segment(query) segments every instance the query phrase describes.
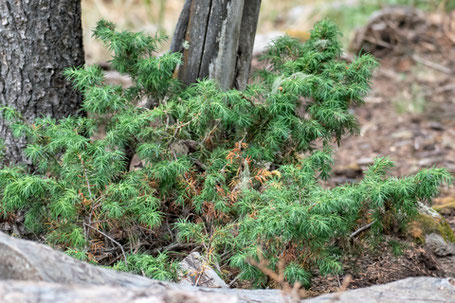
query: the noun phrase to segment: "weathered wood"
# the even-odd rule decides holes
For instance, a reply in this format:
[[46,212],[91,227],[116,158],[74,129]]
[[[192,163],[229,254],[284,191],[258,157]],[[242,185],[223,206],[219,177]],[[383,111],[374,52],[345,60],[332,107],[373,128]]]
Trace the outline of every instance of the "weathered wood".
[[242,21],[244,0],[230,0],[226,5],[227,9],[226,16],[223,20],[219,35],[219,40],[218,51],[214,57],[210,59],[209,74],[209,78],[215,79],[224,91],[233,87],[236,66],[240,32],[240,26]]
[[250,73],[253,50],[257,27],[261,3],[261,0],[247,0],[244,5],[238,49],[238,55],[236,67],[236,74],[234,83],[234,87],[241,90],[245,89]]
[[185,38],[188,43],[188,48],[184,49],[183,54],[183,63],[179,73],[179,77],[184,84],[188,85],[195,82],[200,77],[199,73],[202,59],[207,27],[208,19],[211,7],[212,0],[193,0],[191,4],[189,21]]
[[[172,44],[171,51],[182,51],[180,45],[186,44],[188,49],[183,49],[183,63],[179,70],[179,78],[184,84],[188,85],[195,82],[199,79],[208,78],[215,79],[223,90],[234,88],[245,89],[248,80],[254,40],[261,2],[260,0],[253,0],[249,1],[241,0],[187,0],[181,13]],[[183,37],[182,30],[186,30],[185,40]]]
[[[84,62],[84,56],[82,44],[81,10],[80,1],[68,0],[57,1],[51,0],[0,0],[0,106],[10,106],[19,111],[27,121],[33,121],[36,117],[47,116],[59,118],[75,113],[79,110],[82,99],[80,94],[74,90],[71,83],[65,79],[62,73],[65,68],[73,66],[81,66]],[[4,160],[4,164],[12,164],[26,162],[23,152],[25,145],[25,140],[13,137],[6,121],[0,117],[0,136],[5,142],[6,147]]]
[[185,38],[189,20],[191,3],[192,3],[192,0],[185,0],[185,2],[178,20],[172,39],[170,50],[170,52],[183,52],[183,43]]
[[220,30],[224,21],[227,16],[227,8],[226,1],[220,0],[222,1],[212,1],[211,9],[207,26],[207,30],[205,36],[205,40],[201,63],[201,66],[199,74],[208,77],[209,75],[209,67],[212,59],[217,55],[219,48]]

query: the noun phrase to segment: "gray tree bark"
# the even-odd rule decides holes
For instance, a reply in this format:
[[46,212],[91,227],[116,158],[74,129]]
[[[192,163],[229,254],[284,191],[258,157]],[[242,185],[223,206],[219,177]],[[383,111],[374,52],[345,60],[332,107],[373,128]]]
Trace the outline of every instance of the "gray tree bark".
[[258,20],[261,0],[186,0],[174,34],[171,46],[171,52],[183,52],[183,63],[178,72],[179,79],[186,85],[193,83],[198,79],[207,78],[215,79],[222,89],[226,90],[231,88],[244,89],[248,81],[254,41]]
[[[81,14],[80,0],[62,0],[58,1],[50,0],[0,0],[0,105],[14,107],[28,121],[33,121],[36,117],[49,116],[59,118],[78,112],[82,100],[80,95],[64,77],[62,73],[65,68],[73,66],[81,66],[84,62],[84,57],[82,41]],[[3,164],[28,163],[23,154],[26,140],[13,137],[8,127],[7,122],[0,118],[0,136],[4,141],[6,148]]]

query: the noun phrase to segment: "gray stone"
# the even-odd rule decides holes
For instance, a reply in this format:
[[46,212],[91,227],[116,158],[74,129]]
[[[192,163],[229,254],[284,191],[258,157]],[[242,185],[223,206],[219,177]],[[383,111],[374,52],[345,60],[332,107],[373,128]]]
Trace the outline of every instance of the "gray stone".
[[125,89],[130,87],[133,86],[133,82],[130,76],[124,75],[116,71],[105,71],[104,76],[105,84],[114,85],[120,85]]
[[[199,303],[213,302],[222,303],[248,303],[252,302],[275,303],[289,302],[279,290],[251,290],[197,287],[181,285],[173,283],[152,280],[147,278],[107,269],[81,262],[43,245],[29,241],[12,238],[0,232],[0,303],[7,303],[165,303],[178,303],[182,302]],[[347,291],[340,294],[331,294],[300,301],[305,303],[320,302],[339,302],[386,303],[411,302],[416,303],[445,302],[449,303],[455,302],[455,279],[420,277],[406,279],[383,285],[378,285],[367,288]]]
[[181,303],[210,303],[214,302],[221,303],[235,303],[240,302],[236,296],[211,293],[190,292],[183,290],[166,290],[151,288],[121,288],[109,286],[99,286],[85,287],[78,285],[67,285],[43,282],[19,281],[7,280],[5,281],[0,281],[0,302],[5,303]]
[[452,278],[445,279],[425,277],[420,277],[416,278],[409,278],[382,285],[377,285],[362,289],[351,290],[338,294],[333,294],[325,295],[302,301],[308,303],[336,302],[341,303],[353,303],[357,302],[366,303],[402,303],[406,302],[419,303],[451,303],[455,302],[455,280]]
[[455,255],[455,244],[446,242],[442,237],[441,235],[434,233],[432,233],[425,236],[425,248],[426,248],[432,252],[437,256],[442,257],[453,255]]
[[[0,282],[0,302],[5,303],[145,303],[207,303],[211,302],[224,303],[249,302],[277,303],[292,302],[296,303],[297,301],[285,300],[280,291],[274,290],[253,290],[213,289],[201,288],[200,291],[192,291],[187,288],[175,289],[145,288],[102,286],[94,286],[68,285],[44,282],[4,280]],[[423,303],[453,303],[455,296],[455,280],[451,278],[446,279],[423,277],[409,278],[387,284],[326,295],[299,301],[303,303],[319,303],[326,302],[353,303],[357,302],[368,303],[400,303],[404,302]]]
[[198,252],[194,252],[190,254],[180,262],[180,277],[181,279],[179,283],[183,285],[202,286],[212,288],[230,288],[217,274],[210,266],[206,264],[202,256]]
[[357,164],[360,166],[368,166],[374,164],[374,159],[368,157],[364,157],[362,158],[361,158],[357,160]]
[[0,280],[14,279],[15,280],[26,280],[52,282],[65,284],[96,285],[110,285],[126,287],[166,287],[169,283],[148,279],[144,277],[116,271],[88,264],[72,258],[47,246],[30,241],[18,239],[9,236],[4,233],[0,232]]
[[395,139],[410,139],[414,138],[414,133],[409,130],[400,130],[402,131],[398,131],[391,134],[391,137]]
[[418,204],[418,209],[420,213],[425,215],[430,216],[436,220],[438,220],[442,219],[441,215],[436,211],[427,205],[419,201]]
[[[149,279],[145,277],[107,269],[76,260],[47,246],[30,241],[14,238],[0,232],[0,303],[52,303],[56,302],[87,303],[123,303],[130,302],[139,303],[165,302],[169,303],[186,302],[215,302],[219,303],[230,302],[252,302],[279,303],[284,302],[280,290],[236,290],[216,288],[196,287]],[[190,299],[193,298],[202,298],[210,294],[209,301]],[[175,294],[175,300],[170,300],[167,293]],[[21,282],[13,282],[9,280],[24,280]],[[146,294],[156,294],[156,296],[149,296]],[[70,298],[65,301],[61,298]],[[138,298],[129,300],[127,298]]]
[[253,51],[253,56],[257,56],[263,53],[267,50],[267,48],[272,42],[274,40],[285,34],[284,32],[277,31],[273,31],[265,34],[257,34],[255,38],[254,46]]

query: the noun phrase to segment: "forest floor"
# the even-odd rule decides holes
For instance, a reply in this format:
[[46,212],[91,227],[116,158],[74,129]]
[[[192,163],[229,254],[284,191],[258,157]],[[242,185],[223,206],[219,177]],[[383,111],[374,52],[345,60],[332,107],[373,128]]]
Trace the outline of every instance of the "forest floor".
[[[360,123],[361,131],[360,135],[345,138],[341,146],[336,149],[333,177],[327,186],[360,181],[366,168],[377,156],[388,156],[397,164],[392,174],[396,176],[404,176],[415,173],[421,169],[434,166],[447,168],[451,173],[455,172],[455,39],[447,34],[442,25],[435,28],[433,23],[420,32],[418,41],[399,41],[389,50],[377,47],[381,65],[375,73],[372,82],[372,91],[366,99],[366,104],[354,109]],[[377,247],[358,251],[343,261],[345,274],[352,274],[352,281],[348,288],[357,288],[386,283],[407,277],[422,276],[455,277],[455,256],[441,258],[412,241],[391,235]],[[455,232],[455,186],[443,188],[433,203],[443,209],[441,213]],[[309,296],[338,290],[343,280],[342,276],[323,276],[314,278]],[[375,38],[384,37],[384,33],[374,33]],[[354,239],[361,244],[362,239]]]
[[[359,135],[344,138],[341,146],[335,150],[335,165],[332,178],[326,185],[330,186],[359,181],[368,165],[372,164],[375,157],[382,156],[389,156],[397,165],[391,173],[396,176],[406,176],[427,167],[445,167],[455,175],[455,12],[448,25],[445,19],[438,15],[425,16],[426,23],[422,25],[423,20],[417,20],[420,25],[408,28],[390,27],[390,24],[402,24],[399,20],[386,20],[386,30],[380,33],[366,33],[362,39],[389,46],[385,48],[368,46],[372,52],[376,51],[381,64],[375,73],[372,82],[372,90],[367,98],[365,104],[354,109],[355,113],[359,120],[361,131]],[[343,261],[344,273],[353,276],[348,288],[357,288],[386,283],[409,277],[422,276],[455,277],[455,256],[437,257],[423,246],[408,239],[391,234],[375,247],[366,247],[361,235],[354,238],[356,250],[348,253]],[[311,288],[307,291],[308,296],[337,291],[341,287],[344,275],[314,276]],[[442,189],[439,196],[433,200],[434,205],[447,206],[441,213],[455,232],[455,186]],[[87,61],[100,60],[93,50]],[[377,37],[383,38],[388,41],[382,41]],[[234,287],[246,286],[234,284]],[[86,3],[97,2],[86,0]],[[89,23],[86,27],[92,27]]]

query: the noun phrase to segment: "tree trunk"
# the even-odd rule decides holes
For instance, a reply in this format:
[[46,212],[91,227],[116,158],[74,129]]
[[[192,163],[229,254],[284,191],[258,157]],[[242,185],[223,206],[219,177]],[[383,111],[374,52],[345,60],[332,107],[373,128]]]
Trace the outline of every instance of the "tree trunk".
[[[33,121],[36,117],[48,116],[59,118],[76,113],[80,107],[81,101],[81,96],[64,77],[62,73],[65,68],[73,66],[81,66],[84,62],[84,56],[82,42],[81,13],[80,0],[63,0],[59,1],[49,0],[0,0],[0,105],[14,107],[28,121]],[[23,154],[26,140],[13,137],[5,121],[1,117],[0,122],[0,135],[6,147],[3,164],[9,165],[19,163],[28,163]]]
[[183,52],[183,63],[179,70],[179,79],[187,85],[194,83],[197,79],[208,78],[215,79],[223,90],[232,88],[245,89],[249,75],[254,41],[257,25],[261,0],[186,0],[175,31],[171,47],[171,52]]

